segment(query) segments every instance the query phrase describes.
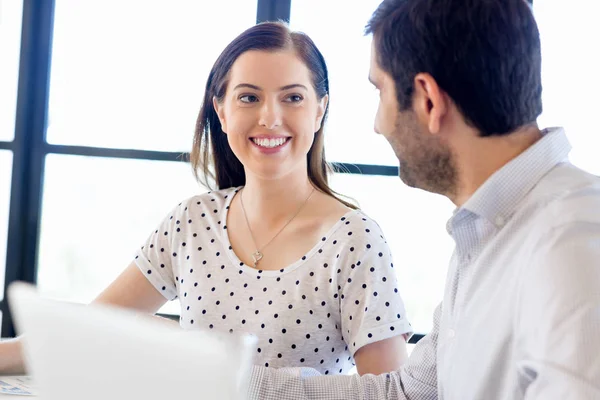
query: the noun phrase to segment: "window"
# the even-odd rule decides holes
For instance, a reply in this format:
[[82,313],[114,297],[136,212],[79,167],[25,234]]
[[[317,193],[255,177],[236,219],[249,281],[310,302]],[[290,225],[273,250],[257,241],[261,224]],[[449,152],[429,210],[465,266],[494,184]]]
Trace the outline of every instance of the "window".
[[[380,1],[365,1],[343,9],[344,18],[337,18],[335,29],[331,25],[331,19],[343,12],[336,1],[294,0],[292,4],[290,24],[293,29],[304,31],[311,36],[324,55],[329,67],[331,87],[331,108],[326,133],[326,151],[330,160],[357,163],[396,165],[397,160],[384,140],[373,133],[372,127],[377,101],[367,79],[371,37],[363,37],[363,28]],[[333,179],[334,189],[357,199],[364,211],[380,223],[393,251],[399,280],[409,316],[417,332],[427,332],[431,327],[433,310],[442,297],[447,266],[454,244],[445,231],[445,223],[452,213],[453,205],[440,197],[407,188],[395,177],[338,174]],[[600,67],[600,52],[592,50],[596,47],[594,40],[600,34],[600,30],[593,20],[597,6],[583,0],[577,0],[575,4],[566,2],[536,2],[534,10],[541,34],[543,59],[544,113],[539,119],[540,127],[563,125],[574,147],[571,156],[572,163],[600,176],[600,163],[596,155],[598,139],[593,118],[600,103],[596,95],[600,90],[600,80],[596,72]]]
[[[11,143],[14,137],[19,67],[22,9],[22,0],[6,1],[0,0],[0,108],[0,149],[10,149]],[[8,233],[9,211],[11,188],[13,151],[0,150],[0,291],[0,301],[4,300],[4,290]],[[0,324],[3,315],[0,310]]]
[[0,151],[0,300],[4,299],[4,288],[5,266],[6,255],[7,237],[9,211],[10,193],[12,166],[12,152],[8,151]]
[[[208,72],[221,49],[238,33],[255,22],[258,6],[271,19],[287,17],[286,0],[240,0],[173,2],[56,0],[46,141],[40,154],[27,154],[35,171],[46,161],[38,261],[38,283],[45,295],[80,302],[90,302],[131,260],[134,251],[174,205],[194,193],[204,191],[192,179],[188,164],[156,160],[175,160],[177,153],[188,151]],[[399,163],[386,141],[372,131],[378,95],[367,80],[371,38],[363,35],[364,26],[381,0],[367,0],[345,7],[333,0],[291,0],[290,28],[308,33],[325,56],[330,72],[330,113],[325,134],[328,160],[352,164],[371,164],[370,175],[336,174],[331,178],[334,189],[357,200],[364,211],[380,224],[393,251],[401,291],[416,333],[430,331],[433,308],[440,301],[453,244],[444,227],[454,208],[445,198],[405,187],[397,176],[387,176],[390,167]],[[541,126],[564,125],[573,144],[572,162],[588,171],[600,175],[593,118],[598,107],[600,57],[594,42],[600,30],[593,19],[598,6],[592,2],[574,0],[575,2],[536,2],[534,9],[540,27],[543,54],[544,114],[538,119]],[[13,142],[21,27],[22,1],[0,0],[0,167],[0,256],[5,254],[13,152]],[[27,187],[24,198],[37,198],[39,187]],[[172,301],[162,312],[179,313],[178,304]],[[43,113],[30,113],[41,120]]]
[[[182,200],[206,189],[198,186],[193,179],[189,165],[182,162],[165,162],[57,155],[48,155],[46,162],[46,175],[44,188],[38,274],[38,285],[42,293],[48,296],[77,302],[88,303],[113,281],[133,259],[136,249],[141,246],[170,210]],[[177,302],[170,302],[166,310],[175,313],[179,312]]]
[[[327,158],[331,161],[361,164],[398,165],[398,161],[386,140],[373,132],[373,126],[378,100],[376,91],[368,81],[371,37],[364,37],[364,27],[381,0],[362,1],[342,9],[338,2],[317,0],[293,0],[289,22],[292,29],[305,32],[314,40],[326,59],[330,76],[330,113],[325,130]],[[447,267],[453,248],[453,242],[446,232],[445,223],[452,213],[453,205],[444,198],[406,187],[397,176],[379,176],[336,174],[331,181],[335,190],[356,199],[364,212],[379,223],[391,248],[399,281],[399,288],[406,305],[408,316],[416,333],[426,333],[431,329],[433,310],[442,299]],[[336,18],[335,29],[331,24],[332,18]]]
[[213,63],[227,43],[244,29],[254,24],[256,16],[256,2],[243,0],[166,2],[160,1],[98,1],[56,0],[47,138],[49,143],[58,144],[168,151],[188,151],[191,145],[196,116],[199,110],[207,77]]
[[[326,154],[330,161],[367,164],[397,165],[398,161],[384,138],[375,134],[373,129],[378,97],[376,90],[368,81],[371,37],[364,37],[364,28],[370,16],[379,4],[381,0],[370,0],[353,3],[351,7],[343,7],[338,1],[324,0],[293,0],[290,14],[290,27],[294,30],[303,31],[309,35],[323,54],[328,66],[330,82],[330,110],[325,132]],[[335,27],[331,22],[335,18]]]
[[16,106],[20,47],[21,27],[22,1],[8,0],[0,0],[0,60],[0,89],[0,131],[0,141],[11,141],[14,136],[14,129]]
[[399,290],[405,302],[407,314],[416,333],[425,333],[431,330],[433,310],[442,299],[448,263],[454,243],[445,230],[445,221],[451,216],[454,206],[445,198],[407,187],[396,176],[374,176],[343,174],[336,174],[332,180],[332,185],[336,190],[357,200],[364,212],[378,222],[392,251],[396,271],[399,283]]
[[[49,154],[46,158],[37,280],[41,292],[50,297],[85,303],[91,301],[132,261],[134,253],[170,209],[183,199],[206,189],[197,187],[187,163],[150,160],[159,153],[147,154],[143,150],[156,150],[162,152],[184,152],[189,150],[207,76],[213,63],[226,44],[244,29],[255,23],[257,2],[238,0],[215,2],[184,2],[100,1],[88,2],[57,0],[55,12],[47,135],[48,142],[56,146],[51,148],[68,155]],[[109,158],[120,151],[134,149],[139,160]],[[160,311],[179,314],[178,302],[170,302]],[[72,145],[100,147],[92,153],[101,157],[81,156],[89,151]]]
[[563,126],[572,145],[571,160],[576,166],[600,176],[600,159],[598,155],[598,145],[600,141],[597,118],[600,101],[598,97],[600,90],[600,53],[598,49],[597,39],[600,35],[600,27],[595,19],[600,8],[596,3],[583,0],[575,0],[570,2],[552,1],[534,1],[534,11],[540,32],[542,48],[542,74],[544,111],[538,122],[541,127]]

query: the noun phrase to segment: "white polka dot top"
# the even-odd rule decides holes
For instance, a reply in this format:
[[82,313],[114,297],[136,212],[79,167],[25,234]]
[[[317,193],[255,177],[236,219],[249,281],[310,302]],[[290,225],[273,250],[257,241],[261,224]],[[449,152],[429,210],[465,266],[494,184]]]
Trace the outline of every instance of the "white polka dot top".
[[239,188],[230,188],[193,197],[181,203],[171,212],[137,252],[136,263],[154,287],[170,300],[179,298],[181,306],[180,325],[186,329],[209,329],[222,332],[254,334],[259,338],[254,359],[256,364],[271,367],[312,367],[324,374],[346,374],[354,366],[353,355],[362,346],[398,335],[412,333],[399,292],[390,250],[378,225],[359,210],[350,211],[336,223],[323,238],[299,260],[278,270],[257,270],[241,262],[231,248],[225,223],[230,202]]

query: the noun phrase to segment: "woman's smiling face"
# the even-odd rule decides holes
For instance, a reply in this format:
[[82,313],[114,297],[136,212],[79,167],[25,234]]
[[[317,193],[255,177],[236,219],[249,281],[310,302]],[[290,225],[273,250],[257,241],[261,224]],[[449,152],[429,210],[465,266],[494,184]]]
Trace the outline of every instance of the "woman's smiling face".
[[327,96],[319,100],[313,86],[310,71],[293,50],[272,52],[251,50],[244,53],[235,61],[230,71],[225,96],[220,104],[214,98],[213,103],[231,149],[244,166],[246,175],[253,174],[262,179],[274,179],[283,177],[293,173],[307,173],[307,155],[312,145],[315,133],[320,127],[328,100]]

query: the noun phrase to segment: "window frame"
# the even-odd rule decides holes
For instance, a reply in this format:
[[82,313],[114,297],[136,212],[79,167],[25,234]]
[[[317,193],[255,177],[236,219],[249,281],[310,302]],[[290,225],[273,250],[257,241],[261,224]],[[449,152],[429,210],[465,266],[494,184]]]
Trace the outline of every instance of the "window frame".
[[[0,149],[13,151],[13,159],[4,294],[11,283],[17,281],[36,283],[38,259],[45,160],[48,154],[56,154],[161,161],[188,162],[188,153],[50,144],[46,141],[52,42],[54,23],[55,0],[40,2],[33,0],[23,0],[23,13],[15,129],[15,135],[13,141],[0,141]],[[291,0],[257,0],[256,22],[280,20],[290,22]],[[398,176],[398,166],[343,163],[333,163],[334,171],[341,173],[372,175]],[[4,295],[0,308],[3,314],[1,332],[1,337],[15,337],[14,323]],[[415,334],[408,343],[415,343],[425,335]]]

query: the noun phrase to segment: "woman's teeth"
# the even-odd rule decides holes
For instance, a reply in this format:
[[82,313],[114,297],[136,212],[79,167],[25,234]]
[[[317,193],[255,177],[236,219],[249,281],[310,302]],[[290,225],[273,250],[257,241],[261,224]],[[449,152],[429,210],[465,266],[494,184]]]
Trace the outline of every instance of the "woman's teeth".
[[281,146],[287,141],[287,138],[285,138],[269,139],[253,138],[252,141],[256,144],[261,147],[269,148],[273,148]]

